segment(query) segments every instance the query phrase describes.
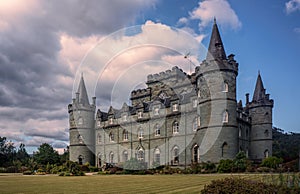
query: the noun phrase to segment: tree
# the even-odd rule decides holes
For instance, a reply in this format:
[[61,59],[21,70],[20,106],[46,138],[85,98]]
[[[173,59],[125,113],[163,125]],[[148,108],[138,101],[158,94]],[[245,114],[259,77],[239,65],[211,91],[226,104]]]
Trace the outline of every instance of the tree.
[[54,150],[52,146],[46,143],[43,143],[38,149],[38,150],[34,155],[34,159],[38,164],[47,165],[48,163],[51,164],[55,164],[59,162],[60,160],[58,152]]
[[3,167],[12,166],[15,158],[16,152],[15,153],[15,148],[13,142],[9,141],[6,140],[6,137],[0,137],[0,166]]
[[233,161],[234,166],[235,170],[237,170],[239,172],[244,172],[246,170],[247,166],[247,159],[246,154],[242,151],[238,153]]
[[18,150],[16,154],[16,159],[20,161],[22,165],[27,165],[28,163],[28,161],[30,157],[25,148],[25,144],[21,143]]

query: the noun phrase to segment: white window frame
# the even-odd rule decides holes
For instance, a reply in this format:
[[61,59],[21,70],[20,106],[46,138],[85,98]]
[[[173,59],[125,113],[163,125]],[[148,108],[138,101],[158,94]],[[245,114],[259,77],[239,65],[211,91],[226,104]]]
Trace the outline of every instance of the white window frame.
[[156,124],[155,127],[155,136],[160,136],[161,133],[160,128],[158,124]]
[[113,118],[109,118],[109,124],[113,124]]
[[83,144],[84,143],[82,135],[78,135],[78,138],[77,136],[79,144]]
[[123,139],[124,141],[128,141],[128,137],[129,135],[127,130],[124,130],[123,133]]
[[145,159],[145,151],[141,148],[137,150],[137,160],[142,161],[146,160]]
[[144,132],[142,128],[139,128],[138,131],[138,137],[139,139],[143,139],[144,137]]
[[193,108],[196,108],[198,104],[198,100],[196,99],[194,99],[193,102]]
[[127,115],[123,115],[122,119],[123,117],[123,122],[126,122],[127,120]]
[[138,113],[138,119],[144,118],[143,117],[143,113],[144,112],[140,111]]
[[229,87],[227,82],[224,82],[223,85],[223,92],[226,93],[228,92]]
[[99,120],[97,120],[97,126],[100,127],[101,125],[101,121]]
[[154,115],[157,116],[159,115],[159,107],[155,107],[154,110]]
[[174,121],[172,127],[173,134],[178,134],[179,132],[179,125],[178,121]]
[[175,104],[173,104],[172,108],[173,112],[175,112],[179,111],[179,106],[176,102]]
[[154,152],[154,162],[158,163],[159,165],[160,163],[160,161],[161,157],[160,159],[161,155],[160,151],[157,147]]
[[229,117],[228,111],[226,109],[223,113],[223,118],[222,119],[223,123],[228,123]]

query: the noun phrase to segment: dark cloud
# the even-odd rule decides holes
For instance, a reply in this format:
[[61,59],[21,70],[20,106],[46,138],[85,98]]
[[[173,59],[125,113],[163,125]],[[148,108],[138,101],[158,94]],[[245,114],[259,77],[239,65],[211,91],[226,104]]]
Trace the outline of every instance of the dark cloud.
[[58,131],[52,131],[51,129],[45,130],[32,129],[24,132],[24,136],[25,135],[29,137],[39,137],[52,139],[64,141],[68,141],[69,138],[68,133],[64,132],[64,130]]

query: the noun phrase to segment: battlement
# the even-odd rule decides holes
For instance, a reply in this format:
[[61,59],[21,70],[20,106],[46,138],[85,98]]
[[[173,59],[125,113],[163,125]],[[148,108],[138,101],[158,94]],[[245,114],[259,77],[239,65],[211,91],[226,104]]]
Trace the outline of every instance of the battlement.
[[197,69],[195,70],[197,75],[202,74],[213,71],[231,71],[235,73],[237,76],[238,72],[238,64],[234,58],[234,56],[235,55],[231,54],[225,59],[221,60],[220,59],[212,60],[206,61],[208,60],[203,60],[199,67],[195,68]]
[[133,90],[131,93],[131,99],[142,98],[140,97],[150,96],[151,94],[151,89],[149,88],[145,89],[143,89]]
[[176,66],[175,66],[170,70],[169,70],[155,74],[151,74],[147,76],[147,84],[154,82],[165,80],[175,77],[178,78],[178,77],[183,79],[187,77],[187,72],[186,74],[183,70]]

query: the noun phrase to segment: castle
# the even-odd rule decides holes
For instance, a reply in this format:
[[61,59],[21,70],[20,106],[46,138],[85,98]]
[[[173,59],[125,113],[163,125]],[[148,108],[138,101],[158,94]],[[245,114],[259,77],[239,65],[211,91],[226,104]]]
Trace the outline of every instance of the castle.
[[148,75],[146,83],[147,89],[139,89],[131,92],[131,106],[124,103],[121,109],[109,108],[108,112],[103,112],[99,108],[96,112],[96,100],[94,96],[90,105],[83,76],[80,81],[76,97],[68,107],[70,130],[70,160],[75,161],[81,164],[88,162],[99,167],[106,163],[121,164],[134,157],[145,164],[150,168],[162,164],[172,165],[187,166],[192,163],[209,161],[217,163],[222,159],[233,159],[239,151],[244,151],[249,159],[260,161],[272,154],[272,110],[274,102],[266,92],[260,74],[258,75],[252,101],[249,100],[249,94],[246,94],[246,102],[244,107],[241,100],[237,103],[236,94],[236,78],[238,74],[238,64],[235,60],[233,54],[226,56],[225,51],[216,22],[214,21],[207,55],[205,60],[198,66],[193,73],[187,74],[177,67],[158,74]]

